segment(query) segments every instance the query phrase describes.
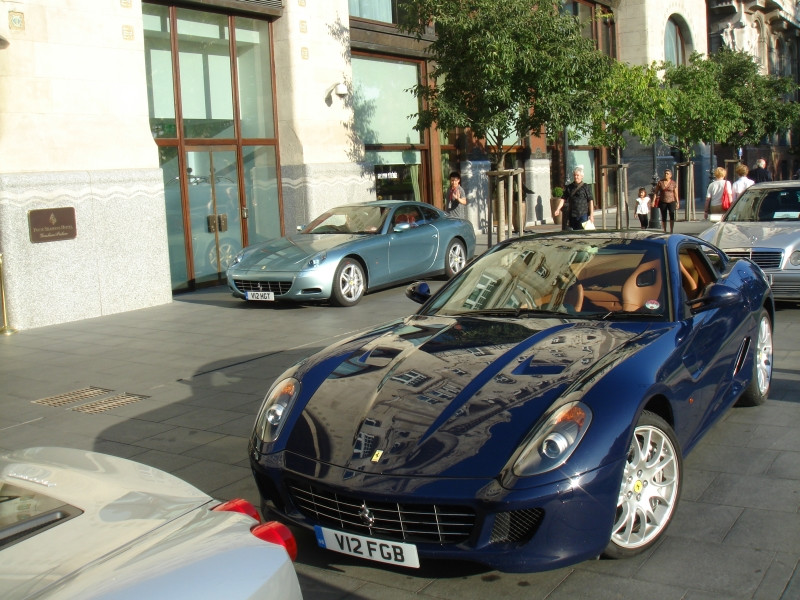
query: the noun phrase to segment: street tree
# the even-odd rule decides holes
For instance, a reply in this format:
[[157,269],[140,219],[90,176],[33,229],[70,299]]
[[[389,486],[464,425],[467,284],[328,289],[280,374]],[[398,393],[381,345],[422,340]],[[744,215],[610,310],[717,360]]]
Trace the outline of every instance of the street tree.
[[[617,186],[618,193],[623,194],[627,184],[627,174],[622,167],[622,150],[626,147],[630,135],[636,136],[644,143],[651,143],[656,139],[658,125],[669,106],[663,93],[657,66],[653,64],[648,66],[634,66],[614,60],[607,78],[601,83],[595,105],[595,111],[588,125],[589,134],[589,143],[593,145],[609,147],[616,158]],[[617,227],[622,226],[621,215],[617,210]],[[626,200],[621,195],[618,199],[618,205],[622,206]]]
[[686,64],[663,63],[663,92],[666,110],[660,113],[658,127],[665,139],[687,157],[691,156],[693,147],[698,144],[726,140],[734,133],[741,122],[741,108],[737,103],[723,95],[721,88],[722,81],[720,65],[704,57],[698,53],[693,53]]
[[431,23],[435,25],[436,36],[427,49],[433,65],[428,81],[421,81],[412,91],[421,101],[415,128],[422,130],[435,123],[439,129],[465,128],[486,141],[490,161],[499,168],[503,167],[506,152],[524,137],[544,131],[552,138],[566,126],[587,123],[590,117],[599,86],[609,72],[611,61],[596,49],[593,40],[583,37],[578,19],[562,11],[562,1],[544,0],[408,0],[404,6],[406,17],[400,28],[422,37]]
[[759,66],[751,54],[743,51],[735,51],[724,48],[711,56],[709,60],[718,66],[719,88],[720,97],[738,106],[738,122],[733,132],[724,139],[718,139],[735,147],[747,145],[759,145],[764,138],[788,130],[800,117],[800,105],[792,101],[799,86],[790,78],[762,74]]
[[596,101],[594,113],[589,124],[590,144],[609,147],[613,150],[617,162],[621,162],[621,152],[626,147],[630,135],[636,136],[644,143],[652,143],[657,135],[658,123],[663,122],[664,114],[670,109],[662,89],[662,82],[655,64],[647,66],[634,66],[614,60],[611,66],[608,77],[601,83]]

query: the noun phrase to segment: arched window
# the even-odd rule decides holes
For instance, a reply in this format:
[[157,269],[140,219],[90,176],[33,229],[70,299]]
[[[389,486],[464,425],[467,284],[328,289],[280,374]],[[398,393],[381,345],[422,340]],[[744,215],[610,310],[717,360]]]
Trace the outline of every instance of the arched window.
[[754,51],[756,61],[761,67],[763,73],[769,73],[768,57],[767,38],[765,34],[765,26],[759,21],[755,21],[754,26],[756,33],[756,44]]
[[674,18],[670,18],[667,23],[665,33],[664,51],[665,55],[665,61],[672,63],[676,65],[681,65],[686,63],[686,47],[683,35],[680,27],[678,23]]

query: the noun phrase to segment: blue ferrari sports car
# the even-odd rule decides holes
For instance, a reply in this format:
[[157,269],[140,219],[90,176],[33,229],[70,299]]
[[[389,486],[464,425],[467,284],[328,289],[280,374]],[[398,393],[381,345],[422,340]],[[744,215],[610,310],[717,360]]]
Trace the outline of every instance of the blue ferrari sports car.
[[421,560],[439,558],[472,560],[506,572],[528,572],[556,568],[596,556],[627,557],[648,549],[664,535],[678,505],[683,479],[683,458],[732,404],[758,405],[767,399],[772,372],[773,297],[762,270],[747,259],[732,260],[716,247],[695,237],[639,231],[545,233],[499,243],[431,296],[427,283],[411,284],[406,295],[424,304],[416,314],[356,335],[303,360],[284,373],[269,390],[258,415],[248,450],[264,511],[314,530],[320,547],[388,564],[417,567]]
[[240,251],[227,270],[227,282],[234,296],[253,301],[306,301],[329,300],[337,306],[352,306],[359,302],[366,292],[422,277],[436,275],[455,276],[472,257],[475,249],[475,233],[470,221],[448,217],[444,212],[424,203],[409,201],[380,201],[345,205],[329,210],[293,235],[267,241],[247,247]]

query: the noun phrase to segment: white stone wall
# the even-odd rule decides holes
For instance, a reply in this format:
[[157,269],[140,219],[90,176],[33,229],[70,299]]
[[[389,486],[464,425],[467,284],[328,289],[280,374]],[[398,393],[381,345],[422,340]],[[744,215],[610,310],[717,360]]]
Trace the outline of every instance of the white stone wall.
[[[157,150],[149,125],[140,0],[0,0],[0,31],[10,44],[0,51],[0,252],[3,256],[3,278],[9,327],[20,330],[121,312],[172,302],[163,185]],[[74,207],[77,233],[75,239],[33,243],[30,237],[29,210]]]
[[0,22],[10,46],[0,52],[0,172],[47,172],[81,170],[104,170],[158,167],[157,151],[149,126],[140,0],[0,0]]
[[[283,198],[287,233],[297,221],[302,222],[326,209],[341,203],[375,199],[373,175],[357,166],[363,157],[363,147],[353,134],[353,113],[350,94],[352,81],[349,47],[349,15],[348,0],[294,0],[284,3],[284,14],[274,25],[278,127],[281,156]],[[343,82],[349,92],[342,97],[336,93],[335,85]]]
[[[172,302],[161,169],[128,170],[110,171],[0,174],[0,247],[3,257],[3,278],[9,327],[21,330],[133,310]],[[35,243],[31,241],[28,220],[29,210],[74,207],[77,236],[73,239]]]
[[620,60],[635,65],[644,65],[664,60],[664,37],[666,24],[670,17],[674,17],[677,21],[685,23],[684,40],[687,46],[687,58],[693,50],[705,54],[707,49],[706,3],[699,0],[623,0],[615,10],[618,35]]

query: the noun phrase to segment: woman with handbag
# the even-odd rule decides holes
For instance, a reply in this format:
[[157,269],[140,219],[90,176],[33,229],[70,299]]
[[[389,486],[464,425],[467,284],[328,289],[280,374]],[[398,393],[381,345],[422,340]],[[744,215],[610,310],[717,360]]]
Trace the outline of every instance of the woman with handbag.
[[[731,197],[731,185],[725,178],[727,173],[725,168],[721,167],[717,167],[714,171],[715,180],[710,183],[707,189],[704,213],[704,219],[719,220],[730,205]],[[723,208],[723,196],[727,194],[727,199],[728,207]]]
[[654,202],[660,209],[664,232],[666,233],[667,229],[667,216],[669,216],[670,224],[670,233],[673,233],[676,213],[679,208],[679,198],[677,184],[672,178],[672,172],[669,168],[664,170],[664,178],[658,181],[655,192],[655,197]]

